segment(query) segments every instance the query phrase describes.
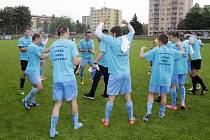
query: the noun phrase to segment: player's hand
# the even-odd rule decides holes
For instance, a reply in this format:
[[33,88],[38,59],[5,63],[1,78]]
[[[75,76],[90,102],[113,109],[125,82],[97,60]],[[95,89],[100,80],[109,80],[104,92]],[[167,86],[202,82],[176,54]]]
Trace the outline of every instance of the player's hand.
[[81,57],[78,57],[79,64],[81,64],[82,60]]
[[92,66],[93,70],[95,68],[97,64],[95,62]]
[[124,24],[128,25],[129,24],[126,20],[122,20],[122,24]]
[[145,50],[147,48],[144,46],[140,48],[142,49],[140,50]]
[[107,18],[105,17],[101,17],[100,21],[101,23],[105,23],[107,20]]
[[180,48],[181,46],[182,48],[182,44],[183,43],[180,42],[176,43],[176,46]]

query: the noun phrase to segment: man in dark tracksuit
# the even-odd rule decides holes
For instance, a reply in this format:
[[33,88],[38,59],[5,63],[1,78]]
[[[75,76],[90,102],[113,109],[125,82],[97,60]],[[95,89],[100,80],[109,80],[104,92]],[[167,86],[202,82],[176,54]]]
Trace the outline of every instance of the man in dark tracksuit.
[[[94,100],[95,98],[95,92],[97,88],[97,87],[102,75],[103,75],[104,79],[105,86],[104,93],[101,95],[105,98],[108,98],[107,92],[107,88],[109,76],[108,69],[108,62],[107,57],[108,57],[106,52],[106,50],[107,52],[106,47],[104,43],[100,42],[99,51],[97,58],[95,59],[94,66],[93,66],[94,68],[97,64],[99,68],[100,69],[95,71],[97,72],[95,73],[91,89],[88,93],[84,94],[83,95],[84,98],[90,99]],[[103,33],[107,34],[109,33],[107,29],[105,29],[104,28]]]

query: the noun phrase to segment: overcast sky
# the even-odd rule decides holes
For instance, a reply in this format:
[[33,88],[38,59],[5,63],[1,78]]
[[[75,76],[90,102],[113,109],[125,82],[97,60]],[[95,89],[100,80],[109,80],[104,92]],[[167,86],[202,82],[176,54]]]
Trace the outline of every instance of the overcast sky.
[[[62,15],[71,17],[75,20],[79,19],[81,21],[82,16],[89,15],[90,11],[90,7],[96,7],[97,9],[105,6],[109,8],[116,8],[122,10],[122,13],[123,19],[129,20],[133,17],[134,13],[136,13],[140,21],[141,22],[148,23],[148,18],[149,0],[0,0],[0,8],[2,8],[8,6],[13,6],[24,5],[30,7],[30,8],[32,15],[45,15],[52,16],[50,15],[54,14],[57,16],[62,16]],[[194,4],[198,2],[201,6],[206,5],[210,5],[210,0],[193,0]]]

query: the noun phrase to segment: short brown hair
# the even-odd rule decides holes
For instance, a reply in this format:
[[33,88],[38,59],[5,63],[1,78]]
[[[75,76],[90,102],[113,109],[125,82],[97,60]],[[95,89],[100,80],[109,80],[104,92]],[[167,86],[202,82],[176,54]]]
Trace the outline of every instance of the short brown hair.
[[158,40],[164,44],[165,46],[168,42],[168,38],[167,35],[163,34],[160,34],[158,38]]
[[104,34],[108,34],[109,32],[107,29],[103,29],[102,31]]
[[58,36],[64,35],[63,34],[68,32],[69,28],[66,26],[60,26],[59,28],[58,26],[57,33]]
[[36,39],[41,37],[40,33],[34,33],[34,35],[32,37],[32,41],[34,41]]
[[92,33],[91,31],[87,31],[85,34],[85,35],[89,34],[93,34]]
[[24,32],[28,31],[26,30],[31,30],[31,28],[30,27],[26,27],[25,29],[24,27]]
[[114,34],[115,32],[116,36],[117,37],[124,35],[123,34],[122,28],[119,26],[114,26],[116,27],[112,27],[110,31],[110,32]]
[[174,32],[170,35],[173,37],[180,38],[180,34],[178,32]]

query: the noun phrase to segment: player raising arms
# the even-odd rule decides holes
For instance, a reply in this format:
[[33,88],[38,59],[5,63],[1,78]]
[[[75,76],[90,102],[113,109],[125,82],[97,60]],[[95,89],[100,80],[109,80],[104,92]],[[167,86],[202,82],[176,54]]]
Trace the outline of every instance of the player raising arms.
[[107,52],[109,56],[108,63],[108,70],[110,74],[108,83],[107,92],[108,96],[109,94],[108,100],[106,104],[105,111],[105,118],[101,120],[104,126],[108,126],[109,124],[110,113],[111,113],[116,96],[121,93],[125,96],[127,110],[128,112],[128,116],[130,125],[134,125],[135,119],[133,115],[133,103],[131,99],[131,83],[130,68],[129,55],[130,49],[130,45],[133,39],[135,32],[133,28],[128,22],[123,20],[123,22],[122,23],[127,25],[129,30],[129,32],[127,35],[123,36],[122,29],[120,26],[116,26],[111,28],[110,33],[111,31],[111,36],[109,35],[103,34],[102,31],[103,26],[106,19],[102,18],[100,23],[97,27],[95,33],[106,46]]

